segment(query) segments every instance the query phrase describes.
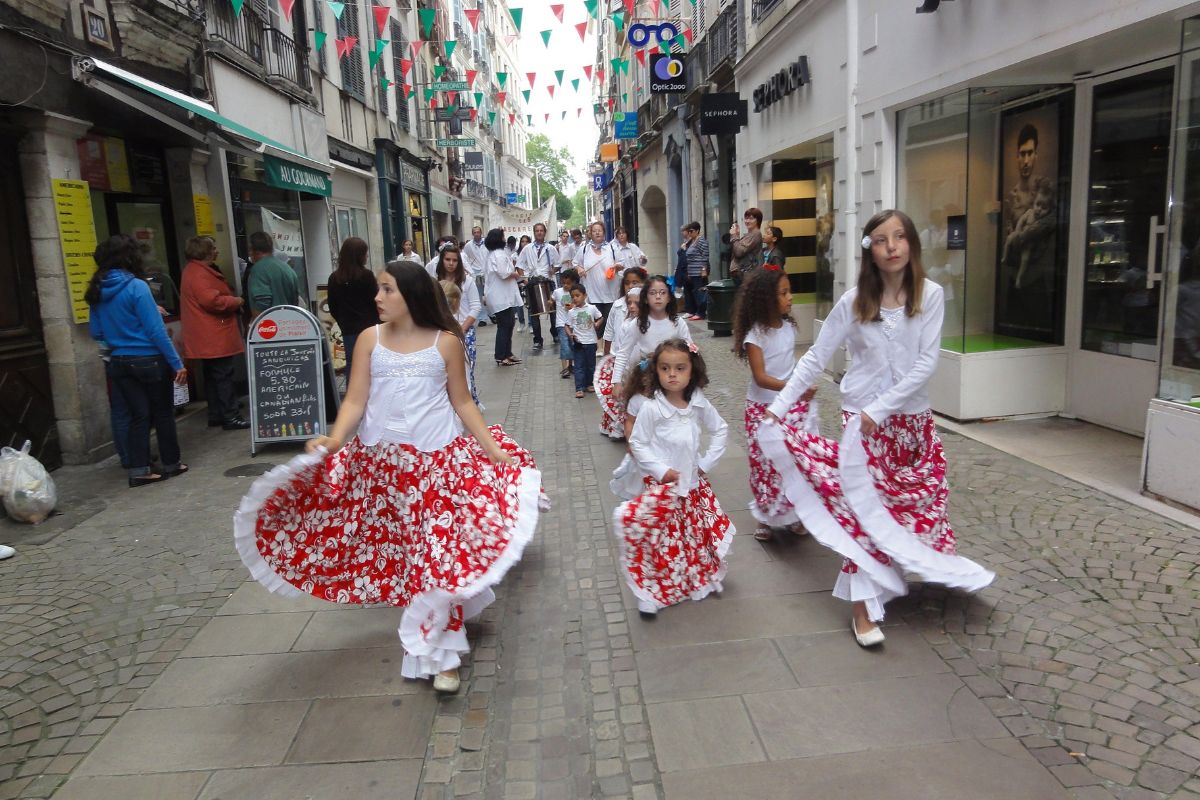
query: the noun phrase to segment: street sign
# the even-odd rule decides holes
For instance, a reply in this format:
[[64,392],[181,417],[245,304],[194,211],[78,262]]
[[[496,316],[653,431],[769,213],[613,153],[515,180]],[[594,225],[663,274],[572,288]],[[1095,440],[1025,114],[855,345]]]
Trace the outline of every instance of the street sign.
[[516,204],[518,195],[514,193],[506,193],[506,201],[511,204]]
[[740,98],[739,93],[715,93],[702,95],[700,102],[700,134],[707,135],[736,134],[748,121],[748,103]]
[[482,151],[468,151],[465,153],[464,168],[466,172],[482,172],[484,169],[484,160]]
[[614,123],[614,133],[616,138],[621,139],[638,139],[638,116],[637,112],[616,112],[613,117]]
[[607,188],[607,177],[605,173],[599,173],[592,176],[593,184],[593,192],[600,192]]
[[435,140],[435,146],[440,148],[443,147],[472,147],[476,146],[476,139],[472,137],[465,137],[461,138],[439,138]]
[[683,58],[675,55],[659,55],[651,56],[649,86],[650,93],[687,93],[687,84]]
[[432,83],[431,88],[436,91],[467,91],[469,87],[467,81],[436,81]]

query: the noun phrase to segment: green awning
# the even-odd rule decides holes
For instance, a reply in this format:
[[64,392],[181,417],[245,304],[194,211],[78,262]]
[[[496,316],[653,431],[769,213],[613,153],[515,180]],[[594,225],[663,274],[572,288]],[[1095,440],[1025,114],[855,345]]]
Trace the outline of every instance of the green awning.
[[265,181],[268,185],[278,188],[303,192],[328,197],[332,195],[332,183],[326,174],[304,166],[268,155],[264,155]]
[[[293,149],[218,113],[213,106],[203,101],[193,98],[98,59],[84,58],[77,61],[77,73],[84,75],[97,71],[107,76],[111,76],[216,124],[225,130],[243,137],[263,144],[281,153],[289,159],[278,159],[297,169],[318,174],[324,173],[325,182],[324,192],[314,188],[317,182],[311,181],[297,190],[327,196],[331,195],[331,185],[327,177],[332,171],[332,166]],[[292,185],[280,188],[297,188]],[[295,159],[297,163],[290,163],[290,159]]]

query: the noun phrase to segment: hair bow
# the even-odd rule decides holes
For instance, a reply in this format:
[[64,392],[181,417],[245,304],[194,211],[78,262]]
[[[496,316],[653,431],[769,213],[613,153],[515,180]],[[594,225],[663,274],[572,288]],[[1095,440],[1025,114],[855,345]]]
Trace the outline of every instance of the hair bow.
[[650,359],[651,358],[647,357],[642,359],[639,363],[639,368],[643,370],[648,370],[650,367]]

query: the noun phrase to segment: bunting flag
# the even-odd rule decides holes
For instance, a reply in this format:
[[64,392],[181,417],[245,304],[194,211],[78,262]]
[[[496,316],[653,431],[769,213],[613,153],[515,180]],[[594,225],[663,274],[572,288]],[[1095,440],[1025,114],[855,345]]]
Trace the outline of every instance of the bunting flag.
[[478,70],[466,70],[465,74],[467,83],[469,88],[473,88],[473,84],[478,74]]
[[447,67],[442,65],[434,65],[433,69],[434,81],[440,80],[447,70]]
[[505,103],[507,96],[507,92],[496,92],[496,99],[497,103],[501,104]]
[[517,7],[510,7],[509,12],[516,30],[519,32],[522,26],[523,8]]
[[407,77],[413,66],[413,60],[402,58],[400,59],[401,75],[402,79]]
[[566,118],[567,111],[565,110],[561,112],[561,116],[564,121]]
[[475,122],[477,118],[478,114],[478,108],[470,108],[470,121]]
[[432,97],[434,98],[430,99],[429,104],[430,108],[437,108],[437,104],[438,102],[436,97]]
[[357,43],[358,37],[348,36],[341,39],[335,40],[336,51],[339,60],[351,51]]
[[387,25],[390,13],[390,7],[384,5],[374,4],[372,10],[377,28],[377,32],[379,36],[383,36]]
[[571,81],[574,91],[578,92],[580,85],[580,79],[575,78]]
[[522,94],[527,105],[530,102],[531,90],[522,90]]
[[651,4],[653,10],[655,15],[660,14],[660,6],[661,0],[650,0]]
[[495,123],[495,120],[497,112],[491,110],[488,114],[488,125],[494,127]]
[[545,113],[544,118],[545,116],[545,123],[549,124],[548,123],[550,115],[549,113]]
[[628,74],[629,69],[630,61],[629,59],[621,59],[619,64],[622,74]]
[[552,29],[541,30],[540,35],[543,40],[545,46],[548,47],[552,32]]
[[581,117],[583,111],[582,107],[578,107],[580,108],[577,108],[577,118]]
[[416,92],[415,87],[407,83],[402,84],[402,88],[405,99],[410,99],[414,97]]
[[478,92],[478,91],[473,94],[476,108],[482,105],[483,96],[483,92]]
[[481,13],[481,9],[477,8],[475,9],[465,9],[464,14],[467,18],[474,32],[478,32],[478,25]]
[[456,105],[458,95],[458,91],[449,91],[447,94],[447,102],[452,106]]
[[565,70],[559,69],[561,70],[554,70],[554,74],[556,79],[557,85],[561,86],[565,74]]
[[[327,4],[337,20],[340,20],[344,11],[345,6],[345,2],[337,2],[334,0],[328,0]],[[235,9],[240,9],[243,0],[235,0]]]
[[634,14],[634,8],[637,0],[624,0],[624,5],[627,13],[631,18]]
[[624,107],[628,107],[628,93],[622,93],[621,98],[622,96],[622,104]]
[[422,47],[426,42],[422,40],[416,40],[410,43],[412,55],[414,62],[418,57],[419,53]]
[[381,74],[380,79],[380,84],[381,90],[386,92],[392,84],[392,83],[385,74]]
[[684,30],[683,35],[688,45],[692,44],[694,36],[692,28],[690,26]]
[[378,62],[384,51],[391,41],[384,39],[377,39],[375,46],[375,50],[369,55],[370,69],[373,70]]
[[435,8],[422,8],[418,10],[420,26],[424,36],[428,39],[431,35],[437,12]]
[[597,78],[600,83],[603,83],[605,79],[605,70],[601,67],[596,67]]
[[235,16],[241,17],[240,16],[244,3],[244,0],[232,0],[232,5],[235,12]]
[[615,74],[619,72],[621,64],[621,58],[615,57],[610,60],[610,64],[614,73]]
[[495,73],[499,87],[501,90],[505,89],[508,76],[508,73],[504,72]]
[[646,55],[644,49],[640,49],[635,52],[635,54],[640,64],[645,68],[646,62]]
[[555,90],[555,86],[549,83],[547,86],[548,93],[552,99],[554,96]]
[[673,41],[675,46],[682,50],[686,49],[686,45],[691,42],[684,33],[680,33]]
[[615,98],[611,96],[608,99],[608,106],[609,110],[613,110],[615,103]]
[[287,21],[291,22],[291,19],[294,6],[295,0],[279,0],[280,9],[284,17]]
[[615,12],[612,17],[619,33],[624,29],[625,21],[625,12]]
[[457,45],[457,40],[445,40],[443,43],[447,60],[451,60],[455,49]]
[[587,28],[588,24],[587,21],[576,24],[575,27],[581,40],[581,42],[585,40],[586,36]]
[[530,72],[526,74],[527,78],[530,88],[534,88],[537,75],[537,72]]
[[[598,0],[585,0],[585,7],[589,15],[593,18],[599,20],[599,15]],[[696,0],[692,0],[693,6]]]
[[586,77],[589,82],[592,80],[593,65],[586,65],[582,68]]
[[[670,53],[670,48],[672,44],[673,40],[663,40],[658,43],[658,46],[661,52],[665,55]],[[644,51],[638,51],[638,55],[642,55]],[[644,65],[644,59],[642,59],[643,63]]]
[[379,60],[381,53],[378,51],[373,51],[368,54],[369,67],[369,71],[374,71]]
[[518,36],[514,34],[512,35],[506,35],[505,40],[507,46],[512,47],[513,43],[517,40]]
[[320,52],[325,44],[327,37],[327,33],[323,31],[314,31],[314,51]]
[[564,6],[563,4],[551,4],[550,8],[552,12],[556,17],[561,24],[564,20],[563,19]]
[[516,113],[511,111],[508,115],[508,120],[510,125],[515,124]]
[[424,101],[429,102],[434,96],[434,90],[431,88],[424,88],[423,91]]
[[533,125],[532,120],[533,118],[531,114],[527,114],[527,125]]

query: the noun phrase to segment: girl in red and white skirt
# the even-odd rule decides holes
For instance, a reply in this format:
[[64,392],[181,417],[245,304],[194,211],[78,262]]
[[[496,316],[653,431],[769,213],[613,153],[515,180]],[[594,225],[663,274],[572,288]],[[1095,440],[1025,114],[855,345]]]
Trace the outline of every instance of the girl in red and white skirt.
[[401,675],[408,678],[433,677],[436,691],[457,691],[460,656],[469,650],[463,623],[495,599],[491,589],[518,560],[534,532],[542,500],[541,477],[531,456],[495,425],[488,429],[470,394],[461,333],[437,284],[419,265],[397,261],[379,273],[376,302],[382,324],[363,331],[357,342],[348,392],[330,434],[309,440],[305,453],[254,482],[235,516],[236,548],[255,579],[272,591],[290,595],[305,593],[336,603],[387,605],[405,608],[398,631],[405,651]]
[[[750,488],[753,496],[749,509],[758,524],[754,536],[758,541],[770,541],[774,529],[789,529],[798,534],[806,533],[795,508],[784,494],[780,475],[764,457],[757,440],[757,431],[766,414],[767,404],[773,401],[786,384],[795,363],[796,328],[791,316],[792,298],[789,276],[779,271],[758,269],[739,289],[733,314],[734,353],[749,362],[751,377],[748,386],[744,420],[748,449]],[[813,387],[801,395],[783,417],[790,425],[818,433],[816,404],[809,405],[817,389]]]
[[620,296],[613,305],[605,322],[603,334],[603,356],[598,363],[594,380],[594,385],[601,407],[600,433],[616,442],[625,439],[624,422],[624,406],[621,386],[613,382],[613,371],[615,363],[615,353],[619,346],[621,330],[628,319],[637,315],[637,297],[647,277],[645,269],[638,267],[628,267],[622,275]]
[[[632,457],[643,476],[643,492],[618,506],[614,512],[614,529],[621,543],[621,560],[626,579],[637,600],[638,609],[644,616],[653,616],[661,608],[687,600],[699,600],[720,589],[726,570],[725,558],[736,529],[721,509],[706,475],[724,452],[729,427],[700,390],[708,383],[704,362],[693,343],[677,338],[659,344],[643,372],[645,401],[640,406],[628,441]],[[700,453],[701,433],[711,437],[707,451]]]
[[[885,636],[876,623],[883,619],[885,602],[908,591],[903,573],[910,572],[924,580],[975,592],[991,583],[995,574],[956,553],[956,539],[947,516],[948,486],[945,457],[929,405],[927,384],[938,364],[944,305],[941,287],[923,276],[920,242],[911,218],[901,212],[887,209],[871,218],[864,229],[862,261],[857,286],[844,294],[830,312],[813,347],[798,361],[788,382],[768,408],[769,421],[760,426],[758,436],[763,452],[783,477],[784,492],[814,538],[846,558],[833,595],[853,603],[852,629],[858,643],[864,647],[881,643]],[[818,378],[832,354],[845,343],[852,362],[841,382],[844,428],[840,444],[800,429],[785,419],[787,413]]]

